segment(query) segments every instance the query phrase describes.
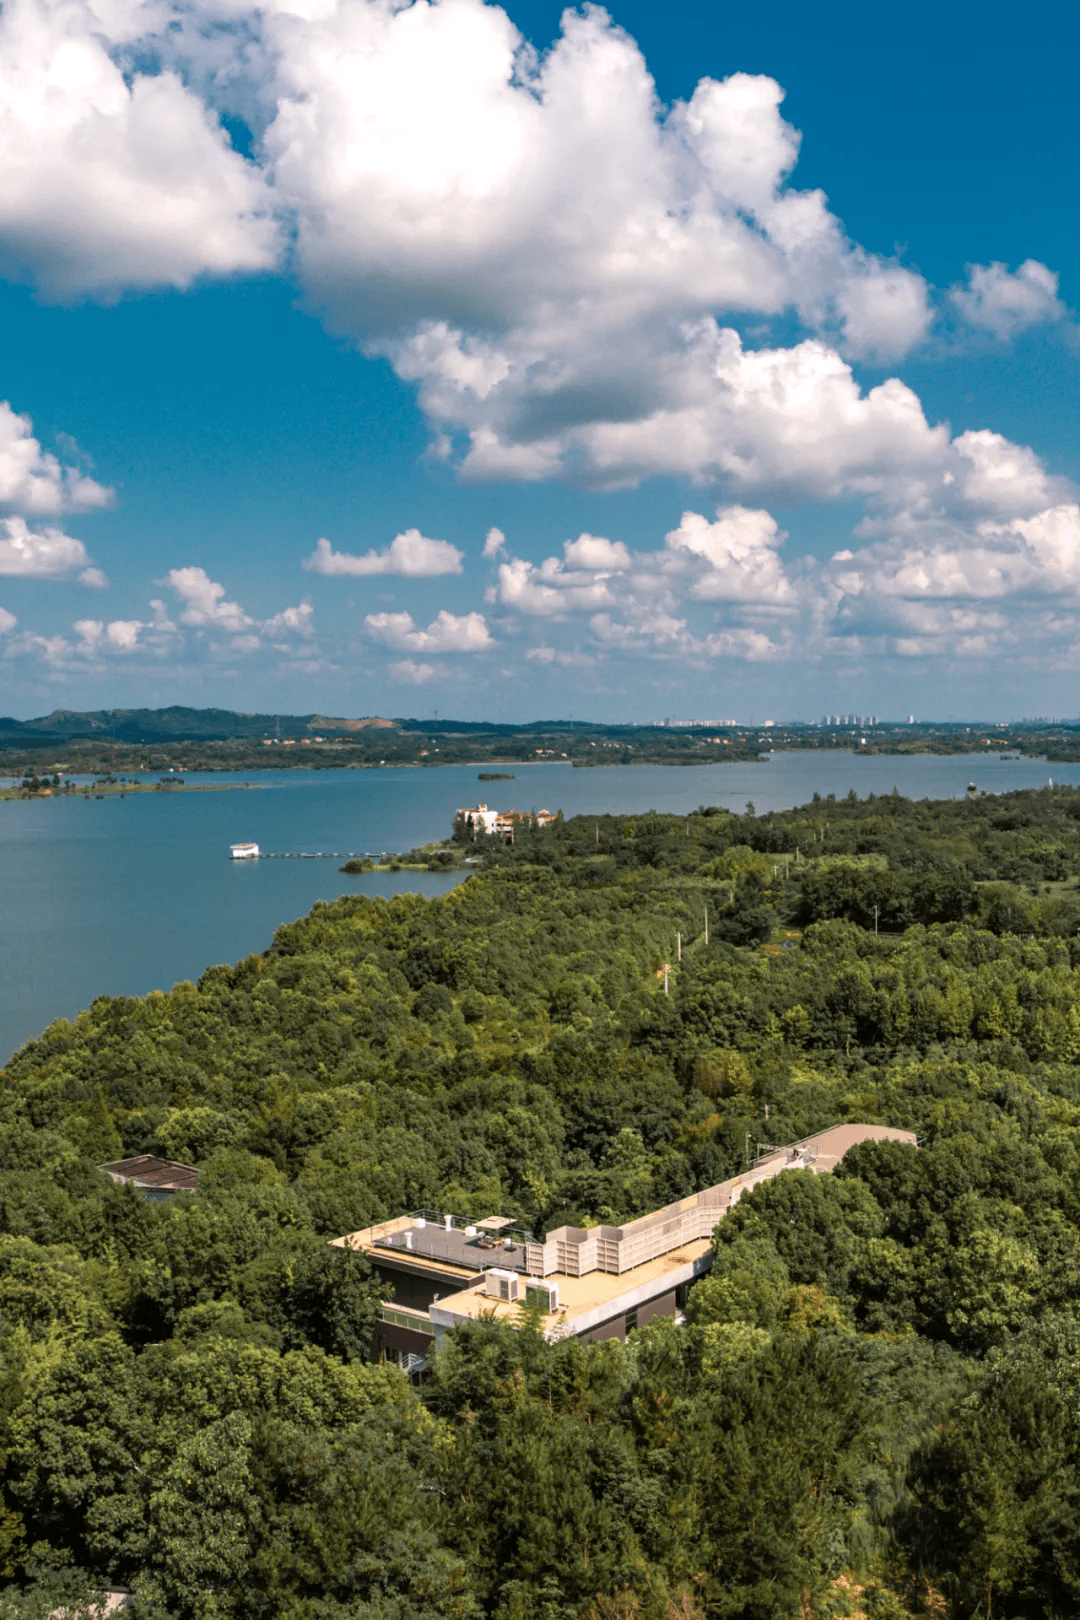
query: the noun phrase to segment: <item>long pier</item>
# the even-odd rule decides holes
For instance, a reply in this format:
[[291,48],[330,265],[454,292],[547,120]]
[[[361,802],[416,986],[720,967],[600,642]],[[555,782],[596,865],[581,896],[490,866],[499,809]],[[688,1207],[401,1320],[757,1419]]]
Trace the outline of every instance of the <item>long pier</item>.
[[258,855],[231,858],[239,864],[248,861],[286,859],[332,859],[337,860],[360,859],[381,860],[398,858],[390,852],[355,851],[333,852],[324,851],[314,852],[274,852],[260,851]]

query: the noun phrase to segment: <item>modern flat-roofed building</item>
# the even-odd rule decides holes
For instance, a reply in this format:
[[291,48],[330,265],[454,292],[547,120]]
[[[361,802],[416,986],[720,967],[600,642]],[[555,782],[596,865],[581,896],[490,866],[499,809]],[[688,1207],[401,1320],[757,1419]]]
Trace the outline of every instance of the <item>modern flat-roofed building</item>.
[[394,1286],[394,1299],[382,1307],[377,1336],[377,1351],[412,1369],[447,1330],[486,1314],[517,1324],[523,1304],[538,1306],[540,1324],[549,1341],[571,1335],[588,1341],[619,1338],[658,1315],[674,1315],[684,1302],[688,1287],[711,1267],[713,1229],[748,1189],[791,1168],[830,1173],[853,1145],[866,1140],[894,1140],[916,1145],[915,1133],[884,1126],[846,1123],[786,1147],[769,1150],[747,1172],[618,1227],[556,1228],[541,1242],[504,1216],[475,1221],[429,1210],[402,1216],[334,1240],[334,1244],[363,1254],[377,1274]]

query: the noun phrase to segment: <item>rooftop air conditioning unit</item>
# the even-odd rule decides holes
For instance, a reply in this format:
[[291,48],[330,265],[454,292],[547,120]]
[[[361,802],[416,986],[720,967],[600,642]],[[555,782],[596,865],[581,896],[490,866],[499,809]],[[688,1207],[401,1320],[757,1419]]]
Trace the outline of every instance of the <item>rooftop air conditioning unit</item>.
[[531,1305],[537,1301],[543,1310],[549,1314],[559,1310],[559,1292],[557,1282],[544,1279],[530,1278],[526,1285],[526,1303]]
[[488,1296],[510,1302],[518,1301],[519,1296],[520,1277],[516,1272],[496,1268],[492,1268],[485,1272],[485,1291]]

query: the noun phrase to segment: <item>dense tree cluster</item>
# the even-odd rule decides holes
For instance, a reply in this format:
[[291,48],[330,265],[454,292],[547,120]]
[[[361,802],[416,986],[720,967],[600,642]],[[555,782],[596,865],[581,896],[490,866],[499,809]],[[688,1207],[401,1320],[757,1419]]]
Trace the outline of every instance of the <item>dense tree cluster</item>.
[[[486,847],[479,872],[442,899],[346,897],[278,931],[268,952],[143,999],[106,998],[22,1048],[0,1079],[0,1617],[75,1608],[109,1583],[133,1588],[137,1620],[787,1620],[808,1615],[1072,1617],[1080,1607],[1080,937],[1080,794],[1048,792],[958,803],[823,801],[779,815],[583,818]],[[624,1220],[737,1172],[755,1152],[849,1118],[916,1130],[922,1145],[863,1144],[832,1178],[794,1171],[755,1189],[717,1229],[713,1272],[691,1292],[685,1324],[657,1320],[627,1342],[585,1346],[481,1321],[447,1338],[421,1386],[369,1358],[379,1294],[362,1261],[327,1238],[420,1206],[512,1216],[534,1227]],[[144,1151],[199,1165],[199,1193],[156,1204],[107,1179],[100,1164]]]

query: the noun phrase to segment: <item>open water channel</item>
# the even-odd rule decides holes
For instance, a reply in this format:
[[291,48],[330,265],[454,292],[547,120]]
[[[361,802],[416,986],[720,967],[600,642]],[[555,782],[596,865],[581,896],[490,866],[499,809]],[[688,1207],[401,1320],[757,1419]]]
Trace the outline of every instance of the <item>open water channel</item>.
[[238,791],[140,794],[86,801],[81,795],[35,801],[0,801],[0,1063],[56,1017],[70,1017],[99,994],[142,994],[200,974],[206,966],[265,949],[276,926],[306,913],[315,902],[345,893],[444,892],[459,878],[425,873],[342,875],[334,859],[230,861],[229,844],[251,840],[273,853],[402,851],[450,834],[455,809],[484,800],[498,809],[561,810],[566,814],[683,812],[711,803],[741,812],[751,800],[759,813],[805,803],[814,795],[899,791],[914,798],[962,797],[970,780],[989,792],[1080,781],[1080,767],[976,755],[857,758],[843,751],[776,754],[771,760],[697,767],[623,766],[582,769],[554,764],[509,766],[515,781],[480,783],[476,766],[384,769],[195,774],[186,780],[202,784],[251,783]]

